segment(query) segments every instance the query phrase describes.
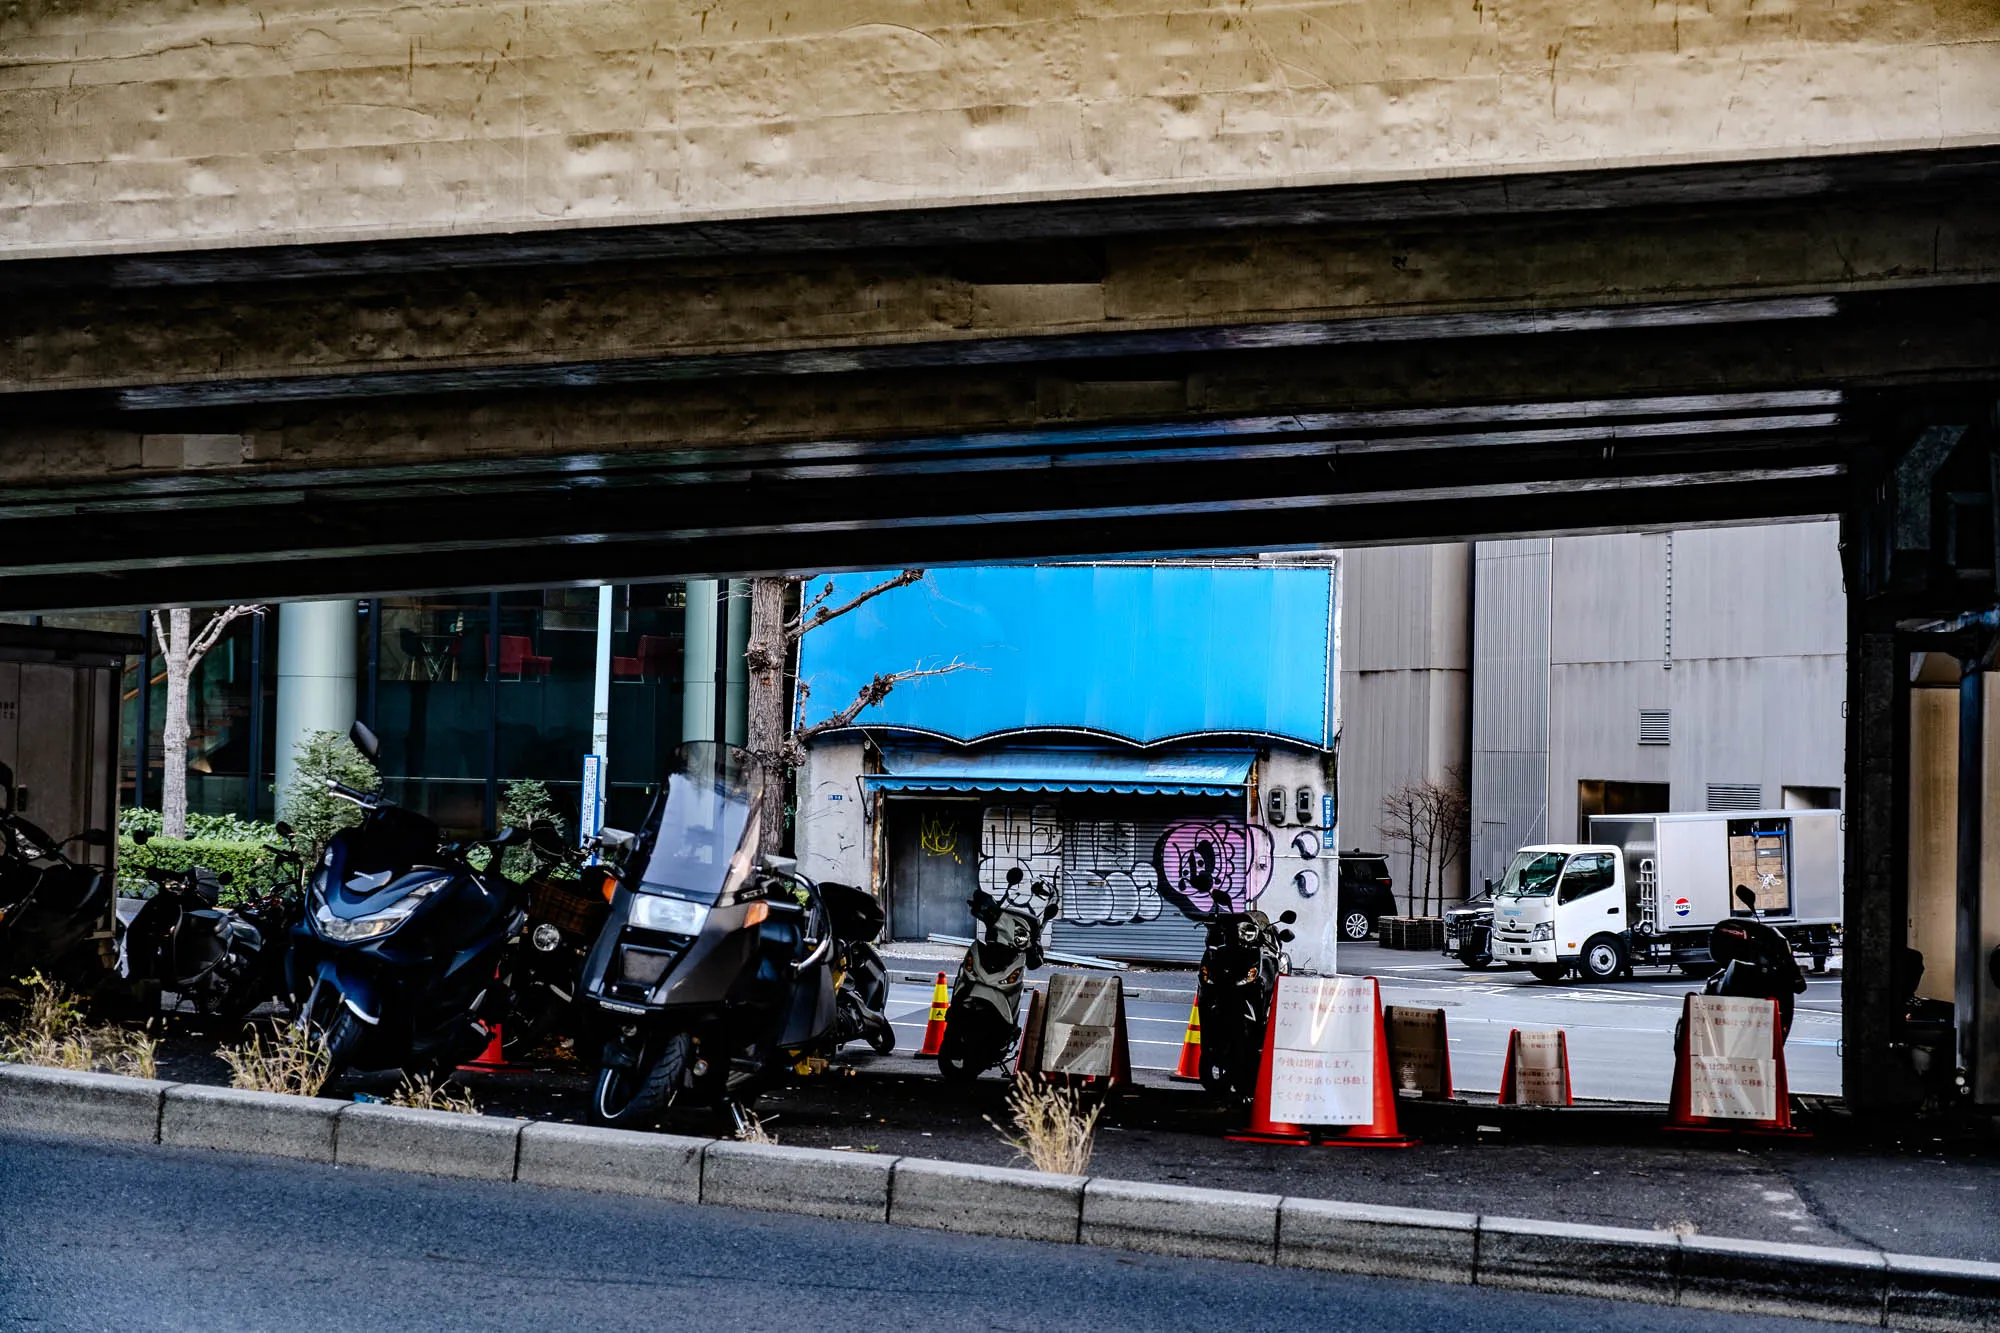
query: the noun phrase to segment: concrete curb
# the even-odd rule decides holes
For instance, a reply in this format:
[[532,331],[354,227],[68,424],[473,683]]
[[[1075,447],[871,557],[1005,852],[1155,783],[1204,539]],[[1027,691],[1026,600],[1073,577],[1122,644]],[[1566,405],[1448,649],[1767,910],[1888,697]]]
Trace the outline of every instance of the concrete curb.
[[1562,1293],[1747,1313],[1768,1313],[1937,1333],[2000,1328],[2000,1264],[1318,1200],[1031,1172],[954,1162],[708,1140],[284,1096],[0,1064],[0,1129],[266,1154],[322,1162],[642,1195],[662,1199],[1195,1257],[1212,1257],[1326,1271]]

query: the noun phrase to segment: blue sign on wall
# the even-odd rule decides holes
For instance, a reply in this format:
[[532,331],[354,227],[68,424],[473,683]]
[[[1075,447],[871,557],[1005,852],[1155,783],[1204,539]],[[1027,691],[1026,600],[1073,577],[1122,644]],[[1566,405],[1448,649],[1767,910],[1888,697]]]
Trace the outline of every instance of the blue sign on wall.
[[[989,566],[934,570],[924,582],[892,591],[807,634],[801,642],[801,679],[809,689],[801,719],[808,725],[839,711],[876,674],[961,661],[970,669],[905,682],[856,722],[965,741],[1030,729],[1069,729],[1146,743],[1218,733],[1271,736],[1322,747],[1329,744],[1333,571],[1328,567],[1145,565]],[[835,606],[889,574],[835,575]],[[813,580],[808,592],[816,597],[825,580]]]

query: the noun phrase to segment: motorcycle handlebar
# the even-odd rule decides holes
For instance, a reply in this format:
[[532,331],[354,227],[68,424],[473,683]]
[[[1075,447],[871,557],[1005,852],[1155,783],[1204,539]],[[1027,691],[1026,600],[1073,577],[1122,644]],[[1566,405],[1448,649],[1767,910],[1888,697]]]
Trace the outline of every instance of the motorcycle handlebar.
[[347,785],[330,777],[327,781],[328,792],[336,796],[349,801],[365,809],[372,809],[380,802],[377,794],[365,792]]

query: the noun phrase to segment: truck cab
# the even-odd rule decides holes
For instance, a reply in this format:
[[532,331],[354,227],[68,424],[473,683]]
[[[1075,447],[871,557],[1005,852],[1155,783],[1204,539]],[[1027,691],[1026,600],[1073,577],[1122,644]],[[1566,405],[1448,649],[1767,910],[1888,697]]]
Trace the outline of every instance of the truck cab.
[[1629,970],[1627,947],[1628,889],[1623,855],[1617,845],[1545,844],[1519,849],[1494,895],[1493,958],[1498,962],[1524,964],[1542,981],[1558,981],[1573,969],[1586,980],[1610,980]]

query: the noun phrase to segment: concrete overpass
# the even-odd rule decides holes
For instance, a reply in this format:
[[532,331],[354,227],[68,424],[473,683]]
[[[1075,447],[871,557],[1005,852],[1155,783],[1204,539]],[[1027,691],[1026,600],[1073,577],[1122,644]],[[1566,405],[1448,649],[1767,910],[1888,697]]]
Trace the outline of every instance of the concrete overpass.
[[1982,875],[1983,702],[1997,595],[1993,412],[2000,359],[2000,13],[1869,0],[1835,6],[1532,3],[1417,13],[1404,4],[1026,3],[989,14],[930,0],[774,5],[231,3],[167,11],[89,0],[0,19],[0,607],[50,609],[1032,556],[1285,547],[1840,515],[1848,529],[1851,644],[1848,1090],[1857,1103],[1906,1097],[1889,961],[1903,934],[1908,651],[1947,648],[1967,672],[1961,813],[1963,1030],[2000,1096],[2000,984],[1975,981],[2000,933],[2000,871]]

